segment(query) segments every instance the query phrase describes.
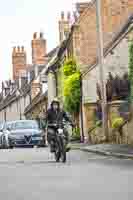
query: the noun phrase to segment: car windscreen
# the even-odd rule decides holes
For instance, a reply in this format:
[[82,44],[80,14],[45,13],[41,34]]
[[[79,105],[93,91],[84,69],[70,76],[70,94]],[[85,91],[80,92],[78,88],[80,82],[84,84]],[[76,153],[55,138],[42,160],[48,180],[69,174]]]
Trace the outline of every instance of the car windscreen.
[[18,129],[39,129],[39,126],[37,122],[35,121],[25,121],[21,122],[18,122],[14,123],[12,128],[13,130]]

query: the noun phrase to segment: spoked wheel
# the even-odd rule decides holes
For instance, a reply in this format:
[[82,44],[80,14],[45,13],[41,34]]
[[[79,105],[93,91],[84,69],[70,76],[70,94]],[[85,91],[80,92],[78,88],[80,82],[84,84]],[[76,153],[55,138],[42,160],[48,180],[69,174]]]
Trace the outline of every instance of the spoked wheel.
[[61,160],[64,164],[66,161],[66,151],[62,151],[64,152],[61,152]]
[[57,146],[55,153],[55,158],[56,162],[59,162],[60,160],[61,154],[59,148]]
[[66,144],[65,140],[62,140],[62,144],[61,147],[62,145],[61,152],[61,157],[60,158],[63,163],[67,162],[66,161]]

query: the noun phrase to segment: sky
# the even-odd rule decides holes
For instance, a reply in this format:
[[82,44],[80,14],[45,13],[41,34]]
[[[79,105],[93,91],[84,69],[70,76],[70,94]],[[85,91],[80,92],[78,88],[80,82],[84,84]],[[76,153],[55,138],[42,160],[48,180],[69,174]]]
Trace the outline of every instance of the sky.
[[0,0],[0,57],[0,81],[5,80],[12,78],[12,47],[20,45],[21,46],[25,46],[27,52],[28,62],[30,65],[31,61],[31,42],[34,32],[40,32],[40,31],[44,32],[44,36],[47,40],[47,46],[48,52],[57,45],[59,41],[58,38],[58,19],[59,21],[61,11],[75,11],[75,2],[82,2],[86,0],[4,0]]

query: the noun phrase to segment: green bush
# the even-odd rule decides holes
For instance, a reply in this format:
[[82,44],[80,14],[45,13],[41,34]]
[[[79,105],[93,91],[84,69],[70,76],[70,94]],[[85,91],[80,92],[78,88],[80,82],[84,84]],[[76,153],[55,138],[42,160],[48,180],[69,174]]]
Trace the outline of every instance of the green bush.
[[75,139],[80,139],[80,128],[74,128],[73,131],[72,137]]
[[119,118],[115,118],[112,123],[112,128],[115,129],[119,129],[121,126],[122,128],[122,126],[124,123],[124,119],[121,117],[117,117]]
[[100,120],[98,121],[96,121],[96,127],[101,127],[102,125],[102,121]]

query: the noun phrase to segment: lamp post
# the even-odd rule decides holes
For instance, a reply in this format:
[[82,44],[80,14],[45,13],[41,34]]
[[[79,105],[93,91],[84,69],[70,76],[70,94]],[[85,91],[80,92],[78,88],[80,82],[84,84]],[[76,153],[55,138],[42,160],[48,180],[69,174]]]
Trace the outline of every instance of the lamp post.
[[104,68],[103,70],[104,64],[104,54],[103,37],[102,24],[101,7],[101,0],[96,0],[96,19],[97,31],[97,35],[98,51],[98,60],[99,66],[100,82],[102,98],[102,116],[103,132],[105,136],[108,136],[108,122],[107,117],[108,119],[107,114],[107,105],[106,88],[104,74]]

